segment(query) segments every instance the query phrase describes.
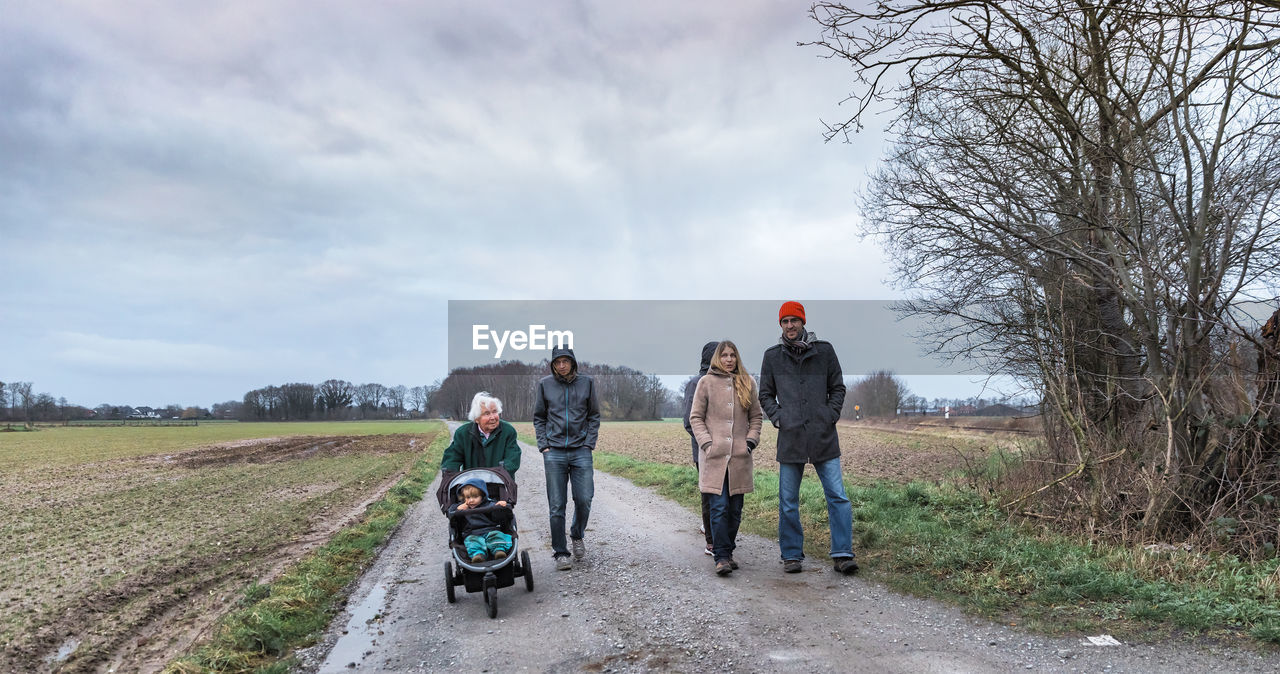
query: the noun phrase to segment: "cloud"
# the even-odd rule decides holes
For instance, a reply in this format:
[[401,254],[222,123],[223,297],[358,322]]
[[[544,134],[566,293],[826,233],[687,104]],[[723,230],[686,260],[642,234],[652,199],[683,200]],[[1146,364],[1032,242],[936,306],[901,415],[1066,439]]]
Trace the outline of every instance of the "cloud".
[[176,343],[157,339],[139,338],[111,338],[98,335],[69,332],[56,332],[50,335],[54,360],[73,368],[97,374],[187,377],[215,374],[237,373],[248,374],[290,358],[286,351],[272,350],[243,351],[213,344],[191,343]]
[[0,294],[0,308],[8,320],[7,355],[43,367],[25,377],[57,383],[71,399],[111,399],[114,388],[145,381],[161,399],[228,399],[270,382],[338,377],[387,383],[425,383],[445,373],[443,318],[448,299],[883,298],[883,254],[857,237],[852,192],[880,150],[873,133],[861,149],[823,143],[820,122],[845,94],[846,72],[795,43],[818,35],[802,8],[766,0],[733,3],[540,3],[536,8],[476,2],[199,2],[141,1],[122,6],[14,1],[0,23],[0,268],[12,282]]

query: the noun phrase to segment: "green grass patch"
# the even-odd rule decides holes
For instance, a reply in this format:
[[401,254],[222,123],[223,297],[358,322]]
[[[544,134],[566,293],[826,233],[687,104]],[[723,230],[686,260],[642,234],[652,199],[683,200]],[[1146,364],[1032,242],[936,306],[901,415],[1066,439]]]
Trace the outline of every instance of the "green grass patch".
[[[1101,630],[1135,639],[1154,638],[1174,631],[1230,638],[1246,636],[1264,644],[1280,645],[1280,560],[1252,563],[1228,556],[1154,553],[1078,540],[1011,522],[1005,514],[969,490],[947,485],[881,483],[860,487],[846,479],[846,489],[853,504],[855,548],[865,574],[898,590],[949,601],[979,615],[1055,633]],[[595,454],[595,468],[629,479],[697,512],[700,506],[694,467],[648,462],[600,451]],[[801,517],[806,534],[805,556],[824,560],[830,552],[825,503],[820,483],[809,467],[800,487]],[[742,530],[776,539],[778,472],[756,467],[754,492],[745,498]],[[1008,458],[992,460],[994,471]]]
[[360,522],[339,532],[327,544],[305,557],[268,585],[252,584],[247,587],[237,607],[220,621],[211,640],[170,664],[165,671],[172,673],[211,672],[285,672],[290,664],[285,657],[295,648],[309,644],[336,614],[346,588],[372,560],[375,551],[400,522],[410,505],[420,500],[436,475],[443,451],[451,439],[450,433],[440,432],[407,473],[381,500],[369,506]]

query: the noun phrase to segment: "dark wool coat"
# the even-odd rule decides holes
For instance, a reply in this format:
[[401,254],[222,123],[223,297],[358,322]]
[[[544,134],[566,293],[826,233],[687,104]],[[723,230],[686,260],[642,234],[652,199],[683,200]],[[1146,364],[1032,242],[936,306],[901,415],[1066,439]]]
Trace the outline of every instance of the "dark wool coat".
[[840,364],[830,343],[816,339],[799,358],[779,344],[766,350],[760,372],[760,405],[778,430],[777,459],[780,463],[817,463],[841,456],[835,427],[845,398],[845,391]]
[[721,494],[727,470],[728,474],[729,496],[753,492],[753,462],[748,443],[753,447],[759,442],[763,417],[758,397],[752,394],[751,409],[745,409],[737,401],[731,377],[714,369],[699,380],[693,398],[690,421],[700,448],[699,467],[699,488],[702,493]]
[[485,468],[501,465],[514,477],[520,465],[521,451],[517,442],[517,432],[511,424],[500,420],[498,427],[485,443],[476,423],[470,422],[464,424],[455,431],[450,445],[444,451],[441,463],[441,470],[457,472],[474,468]]

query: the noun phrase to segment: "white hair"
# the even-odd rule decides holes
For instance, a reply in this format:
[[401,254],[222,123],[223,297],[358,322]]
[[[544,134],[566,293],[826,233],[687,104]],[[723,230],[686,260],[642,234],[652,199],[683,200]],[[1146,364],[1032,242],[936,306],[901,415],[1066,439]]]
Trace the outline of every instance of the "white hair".
[[496,406],[497,411],[500,415],[502,411],[502,404],[500,400],[487,392],[481,391],[474,396],[471,403],[468,420],[475,422],[483,413],[485,409],[491,406]]

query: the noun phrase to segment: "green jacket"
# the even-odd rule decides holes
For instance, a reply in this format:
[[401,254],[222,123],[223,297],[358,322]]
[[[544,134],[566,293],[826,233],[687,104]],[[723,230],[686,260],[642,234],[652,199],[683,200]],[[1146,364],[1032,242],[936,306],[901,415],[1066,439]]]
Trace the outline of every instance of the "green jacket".
[[465,423],[455,431],[451,444],[444,452],[441,464],[441,470],[456,471],[501,465],[514,477],[520,465],[521,451],[517,442],[517,433],[512,425],[504,421],[500,421],[499,426],[485,443],[475,422]]

